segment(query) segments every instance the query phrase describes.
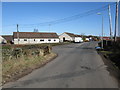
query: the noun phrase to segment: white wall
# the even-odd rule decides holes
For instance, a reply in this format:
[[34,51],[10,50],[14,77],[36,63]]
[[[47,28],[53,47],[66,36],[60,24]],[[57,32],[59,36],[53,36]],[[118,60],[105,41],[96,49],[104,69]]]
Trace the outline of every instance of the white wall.
[[[25,38],[21,38],[18,43],[18,39],[14,39],[14,44],[19,44],[17,43],[22,44],[33,44],[46,43],[59,43],[59,39],[57,38],[50,38],[51,41],[47,41],[50,39],[37,38],[36,38],[34,42],[34,39],[27,39],[27,41],[24,41]],[[45,41],[40,41],[40,40],[44,40]],[[54,42],[54,40],[55,40],[55,41]]]
[[65,33],[64,33],[60,35],[59,36],[60,42],[63,42],[63,38],[65,37],[65,40],[72,41],[74,41],[74,39],[75,38],[71,37]]

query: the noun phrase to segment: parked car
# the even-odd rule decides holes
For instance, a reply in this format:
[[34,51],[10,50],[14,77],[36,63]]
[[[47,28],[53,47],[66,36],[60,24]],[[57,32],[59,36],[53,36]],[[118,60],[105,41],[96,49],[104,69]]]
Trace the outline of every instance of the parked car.
[[99,51],[102,50],[102,47],[97,46],[97,47],[94,48]]
[[80,37],[75,37],[75,41],[74,42],[78,43],[83,42],[83,39]]

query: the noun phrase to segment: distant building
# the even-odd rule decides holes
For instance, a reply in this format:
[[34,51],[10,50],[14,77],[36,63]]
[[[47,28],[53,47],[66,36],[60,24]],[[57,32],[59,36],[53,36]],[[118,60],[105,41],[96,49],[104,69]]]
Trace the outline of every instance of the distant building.
[[70,41],[74,42],[77,41],[78,42],[79,40],[79,43],[81,39],[82,41],[82,37],[79,35],[78,35],[71,33],[65,32],[60,35],[59,36],[60,42]]
[[1,35],[0,38],[0,44],[6,44],[7,42]]
[[111,40],[110,37],[103,37],[103,40]]
[[75,37],[75,35],[71,33],[65,32],[60,35],[59,36],[60,42],[70,41],[74,41]]
[[83,39],[81,35],[75,35],[75,39],[74,42],[83,42]]
[[8,43],[12,44],[13,42],[13,35],[2,35],[2,36],[6,41],[8,45]]
[[90,41],[92,38],[89,36],[85,36],[85,41]]
[[37,32],[13,32],[14,44],[34,44],[47,43],[59,43],[59,36],[55,33],[51,33]]

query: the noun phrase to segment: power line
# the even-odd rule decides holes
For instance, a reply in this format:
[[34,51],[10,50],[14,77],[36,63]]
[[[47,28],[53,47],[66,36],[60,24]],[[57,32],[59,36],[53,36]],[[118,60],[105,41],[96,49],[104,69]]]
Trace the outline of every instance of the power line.
[[[108,9],[108,5],[104,5],[106,6],[100,7],[101,8],[91,10],[84,13],[82,13],[68,17],[61,19],[56,20],[48,22],[39,23],[35,24],[20,24],[21,29],[22,28],[26,28],[24,27],[29,28],[30,28],[38,26],[46,26],[58,24],[71,21],[76,20],[80,18],[85,17],[90,15],[95,14],[98,12],[107,10]],[[110,3],[112,4],[108,4],[112,6],[116,4],[114,3]]]
[[[53,21],[41,23],[35,24],[20,24],[23,26],[27,26],[28,25],[32,26],[36,25],[43,26],[49,26],[49,24],[54,25],[52,24],[57,24],[66,22],[75,20],[79,18],[84,17],[91,15],[95,13],[96,15],[97,12],[104,11],[108,9],[108,5],[104,5],[106,6],[100,8],[91,10],[84,13],[82,13],[72,16],[61,19]],[[115,4],[116,3],[113,3],[109,5],[111,5],[111,6]]]

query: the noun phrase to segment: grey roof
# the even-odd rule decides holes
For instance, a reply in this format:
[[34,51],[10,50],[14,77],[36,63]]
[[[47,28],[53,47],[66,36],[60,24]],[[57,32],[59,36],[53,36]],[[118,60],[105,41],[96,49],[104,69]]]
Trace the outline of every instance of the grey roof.
[[3,38],[8,41],[12,41],[13,39],[13,35],[2,35]]
[[79,35],[71,33],[65,32],[67,34],[71,37],[81,37],[81,35]]

